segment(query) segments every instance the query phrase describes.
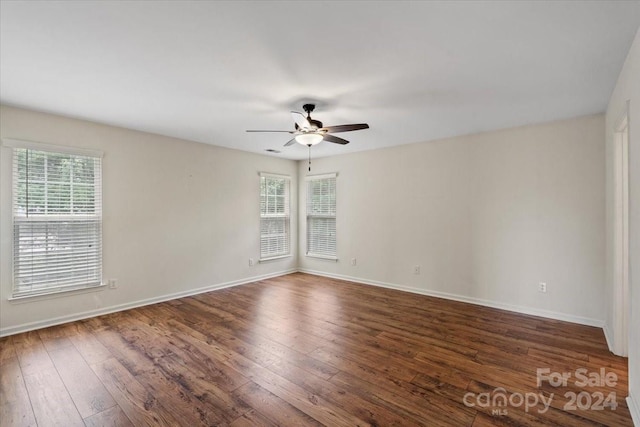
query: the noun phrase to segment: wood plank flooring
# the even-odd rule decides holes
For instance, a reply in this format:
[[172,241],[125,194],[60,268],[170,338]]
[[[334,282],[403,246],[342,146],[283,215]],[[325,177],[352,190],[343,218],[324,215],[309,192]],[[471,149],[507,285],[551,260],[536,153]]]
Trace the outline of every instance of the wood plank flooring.
[[[298,273],[0,339],[0,424],[4,426],[235,426],[517,426],[633,426],[624,398],[627,394],[627,360],[610,354],[601,329]],[[572,373],[566,385],[555,387],[548,381],[537,384],[537,368],[548,368],[550,373]],[[580,368],[593,379],[603,372],[616,377],[615,384],[592,383],[582,387],[575,371]],[[616,410],[601,404],[615,402]],[[615,399],[602,402],[611,392]]]

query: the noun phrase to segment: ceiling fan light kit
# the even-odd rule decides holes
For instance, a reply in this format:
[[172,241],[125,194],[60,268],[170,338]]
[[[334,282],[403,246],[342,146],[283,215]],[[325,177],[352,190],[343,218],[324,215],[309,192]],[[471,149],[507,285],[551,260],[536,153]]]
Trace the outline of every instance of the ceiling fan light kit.
[[296,142],[297,142],[303,145],[308,146],[315,145],[323,141],[323,135],[319,133],[302,133],[304,134],[297,135],[295,138]]

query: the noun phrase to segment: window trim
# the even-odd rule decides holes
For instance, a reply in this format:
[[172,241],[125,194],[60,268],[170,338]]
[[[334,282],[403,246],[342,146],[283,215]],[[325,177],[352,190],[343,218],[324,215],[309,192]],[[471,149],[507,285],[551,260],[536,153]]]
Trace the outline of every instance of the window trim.
[[89,292],[102,291],[107,289],[107,285],[103,280],[101,284],[75,288],[58,288],[49,292],[26,294],[16,296],[12,295],[6,299],[12,303],[17,303],[28,302],[38,300],[46,300],[61,297],[72,295],[88,293]]
[[333,218],[336,223],[336,251],[335,255],[328,255],[317,253],[309,252],[309,220],[310,216],[308,212],[308,205],[309,189],[308,182],[327,179],[336,179],[336,188],[337,186],[337,173],[326,173],[328,174],[308,175],[303,178],[307,184],[306,187],[306,196],[305,205],[306,213],[305,211],[306,223],[306,246],[305,255],[306,257],[337,262],[339,260],[337,254],[337,187],[336,190],[336,215],[311,215],[316,218]]
[[[12,288],[8,300],[15,303],[52,298],[95,291],[104,289],[105,285],[102,272],[103,268],[103,249],[99,251],[100,277],[97,283],[76,284],[74,285],[45,287],[31,291],[19,291],[19,287],[15,281],[15,230],[16,222],[15,171],[11,171],[11,216],[13,233],[11,241],[12,253],[10,266],[12,274]],[[99,239],[102,245],[103,220],[102,207],[103,182],[102,175],[102,160],[104,156],[103,151],[67,146],[63,146],[10,138],[2,138],[1,145],[12,149],[11,157],[12,169],[15,167],[15,149],[21,149],[39,151],[54,154],[60,154],[72,156],[89,157],[99,160],[99,174],[94,177],[98,180],[99,187],[94,180],[93,188],[97,188],[99,196],[98,204],[100,208],[99,212],[83,217],[98,221],[100,228],[100,235]],[[67,214],[31,217],[27,222],[42,222],[71,220],[76,215]]]
[[260,263],[263,263],[276,260],[287,258],[291,257],[292,255],[290,252],[289,254],[284,255],[280,255],[269,257],[261,258],[257,261]]
[[337,178],[338,174],[336,173],[326,173],[328,174],[309,175],[305,176],[304,180],[307,181],[317,180],[333,178]]
[[[260,229],[259,236],[260,240],[259,245],[259,252],[258,263],[273,261],[293,256],[291,241],[291,198],[292,193],[291,188],[291,176],[282,174],[263,172],[259,172],[260,182],[262,178],[269,179],[267,178],[277,179],[285,179],[287,191],[286,199],[288,204],[286,216],[288,225],[286,232],[286,237],[288,241],[287,245],[288,249],[287,253],[262,256],[262,232]],[[263,216],[261,211],[258,216],[261,224]],[[261,182],[260,187],[259,197],[262,198]],[[282,217],[279,215],[273,215],[277,218]]]
[[104,156],[104,152],[99,150],[88,149],[75,147],[54,145],[31,141],[8,138],[2,138],[2,145],[14,149],[14,148],[27,149],[42,151],[46,151],[61,154],[66,154],[82,156],[94,157],[102,159]]

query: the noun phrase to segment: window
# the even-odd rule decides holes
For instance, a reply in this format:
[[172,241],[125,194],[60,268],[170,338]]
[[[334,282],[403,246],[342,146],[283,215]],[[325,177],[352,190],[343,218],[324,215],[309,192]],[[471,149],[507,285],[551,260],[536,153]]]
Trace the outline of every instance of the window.
[[261,173],[260,176],[260,260],[265,260],[288,256],[290,255],[290,207],[289,196],[290,178],[286,176]]
[[337,259],[336,246],[336,174],[313,176],[307,178],[307,255],[317,257],[331,259]]
[[14,297],[30,296],[97,286],[101,284],[102,268],[101,165],[101,154],[81,151],[70,151],[65,148],[13,141],[8,144],[13,147],[13,249]]

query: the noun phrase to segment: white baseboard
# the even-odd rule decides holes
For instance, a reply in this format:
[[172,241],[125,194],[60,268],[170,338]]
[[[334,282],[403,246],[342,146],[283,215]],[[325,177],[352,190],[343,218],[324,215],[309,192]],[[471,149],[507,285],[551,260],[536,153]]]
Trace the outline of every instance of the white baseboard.
[[455,294],[438,291],[428,290],[371,280],[355,277],[305,269],[299,269],[298,271],[304,273],[349,281],[392,289],[461,302],[509,311],[524,314],[531,315],[601,328],[604,327],[604,321],[600,320],[557,312],[503,303]]
[[615,354],[614,349],[614,344],[613,335],[611,330],[608,324],[605,322],[603,329],[605,337],[609,351],[610,351]]
[[61,324],[111,313],[148,305],[175,299],[199,294],[215,290],[232,287],[254,282],[297,272],[297,268],[289,270],[227,282],[217,284],[190,290],[173,293],[103,308],[76,313],[45,320],[27,323],[6,328],[0,328],[0,337],[11,335]]
[[[285,271],[212,285],[204,287],[160,296],[73,314],[40,321],[32,322],[5,328],[0,328],[0,337],[70,322],[152,304],[211,291],[240,285],[297,272],[344,280],[429,296],[473,304],[547,318],[603,328],[605,326],[604,321],[556,312],[502,303],[438,291],[426,290],[350,276],[326,273],[321,271],[302,269],[291,269]],[[610,349],[611,344],[609,331],[605,327],[605,336]]]
[[633,422],[635,427],[640,427],[640,405],[637,404],[635,399],[634,399],[633,395],[630,394],[626,399],[627,405],[631,414]]
[[609,351],[618,356],[624,357],[628,357],[628,349],[624,352],[620,352],[616,347],[615,335],[609,325],[606,322],[603,328]]

